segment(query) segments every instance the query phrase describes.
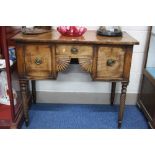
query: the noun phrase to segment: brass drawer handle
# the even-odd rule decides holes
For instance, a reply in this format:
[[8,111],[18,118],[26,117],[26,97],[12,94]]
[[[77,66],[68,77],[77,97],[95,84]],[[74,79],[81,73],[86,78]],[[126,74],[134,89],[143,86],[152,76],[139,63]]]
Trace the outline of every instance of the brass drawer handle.
[[37,57],[34,62],[35,62],[36,65],[38,65],[42,64],[42,62],[41,58],[39,58]]
[[77,54],[78,53],[78,49],[74,47],[72,47],[71,50],[72,54]]
[[113,66],[115,64],[116,60],[112,59],[108,59],[107,62],[107,66]]

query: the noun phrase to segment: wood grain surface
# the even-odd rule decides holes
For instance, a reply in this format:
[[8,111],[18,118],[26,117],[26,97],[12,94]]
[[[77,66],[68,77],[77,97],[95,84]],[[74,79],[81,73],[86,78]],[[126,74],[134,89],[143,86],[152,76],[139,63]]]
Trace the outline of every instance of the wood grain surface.
[[107,44],[124,45],[132,45],[139,44],[137,40],[136,40],[125,32],[123,32],[123,37],[105,37],[96,35],[96,31],[94,30],[90,30],[86,32],[83,36],[79,37],[69,37],[61,36],[60,33],[55,30],[53,30],[50,32],[38,35],[24,35],[21,33],[18,34],[11,39],[21,42],[19,41],[30,42],[44,42],[61,43],[74,43],[91,44]]
[[[125,50],[123,48],[119,47],[100,47],[98,51],[97,62],[97,77],[104,78],[104,77],[107,78],[121,78],[123,74],[123,70],[124,60]],[[107,61],[109,60],[114,60],[114,63],[110,66],[107,65]]]

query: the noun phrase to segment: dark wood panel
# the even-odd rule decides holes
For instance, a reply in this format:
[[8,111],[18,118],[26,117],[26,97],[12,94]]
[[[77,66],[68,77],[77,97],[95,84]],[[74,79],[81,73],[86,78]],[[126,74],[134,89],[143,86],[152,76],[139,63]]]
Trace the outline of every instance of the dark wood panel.
[[140,100],[139,103],[144,111],[146,115],[146,116],[150,122],[153,128],[154,127],[155,129],[155,87],[148,78],[144,75],[144,77],[142,83],[142,87],[139,99]]
[[[6,34],[7,42],[8,46],[14,46],[15,45],[14,41],[9,38],[11,38],[15,35],[21,31],[21,27],[19,26],[6,26]],[[2,37],[1,30],[0,31],[0,55],[1,55],[3,51],[2,46]],[[1,25],[0,28],[1,29]]]
[[21,31],[21,26],[6,26],[6,29],[7,39],[9,39],[19,32]]
[[150,73],[144,68],[143,73],[151,82],[155,87],[155,81],[154,77],[152,77]]
[[[6,27],[2,26],[4,27],[0,27],[0,43],[1,53],[3,54],[2,58],[5,58],[6,62],[6,70],[7,74],[8,90],[10,91],[8,91],[10,99],[10,106],[8,106],[8,110],[6,109],[1,108],[2,111],[0,111],[1,114],[0,119],[0,128],[18,128],[20,123],[22,122],[23,112],[22,108],[21,99],[14,107],[13,98],[11,79],[11,69],[9,65],[9,59],[8,46],[10,46],[14,45],[14,42],[10,41],[11,36],[12,37],[20,31],[20,27],[14,27],[8,26]],[[4,118],[4,115],[6,115],[6,118]],[[7,119],[8,118],[10,119]]]
[[143,75],[143,79],[141,85],[141,89],[138,102],[139,107],[141,108],[145,115],[148,120],[148,122],[151,128],[155,128],[155,80],[154,78],[145,67],[146,67],[147,61],[148,61],[149,49],[153,47],[150,47],[150,42],[152,34],[152,26],[151,29],[149,33],[149,37],[148,41],[147,50],[145,54],[144,62]]

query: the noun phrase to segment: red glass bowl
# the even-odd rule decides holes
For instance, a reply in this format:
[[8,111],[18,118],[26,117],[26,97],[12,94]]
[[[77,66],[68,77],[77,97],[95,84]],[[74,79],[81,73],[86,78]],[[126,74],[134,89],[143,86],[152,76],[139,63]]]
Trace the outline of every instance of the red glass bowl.
[[87,30],[87,28],[85,27],[81,27],[83,26],[79,27],[81,26],[61,26],[57,27],[57,30],[61,35],[71,37],[78,37],[83,35]]

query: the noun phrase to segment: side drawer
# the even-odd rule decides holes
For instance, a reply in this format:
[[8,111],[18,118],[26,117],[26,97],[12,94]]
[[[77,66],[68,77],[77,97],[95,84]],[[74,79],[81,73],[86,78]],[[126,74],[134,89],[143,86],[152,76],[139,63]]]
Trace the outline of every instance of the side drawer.
[[51,78],[53,77],[53,55],[52,48],[48,45],[41,45],[33,44],[31,45],[24,45],[18,48],[17,49],[17,62],[19,74],[25,77],[25,78],[34,79]]
[[119,47],[113,47],[103,46],[105,47],[100,47],[98,48],[97,61],[97,69],[96,74],[97,78],[102,79],[107,79],[109,80],[114,79],[118,79],[123,77],[124,60],[125,56],[125,48]]

